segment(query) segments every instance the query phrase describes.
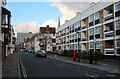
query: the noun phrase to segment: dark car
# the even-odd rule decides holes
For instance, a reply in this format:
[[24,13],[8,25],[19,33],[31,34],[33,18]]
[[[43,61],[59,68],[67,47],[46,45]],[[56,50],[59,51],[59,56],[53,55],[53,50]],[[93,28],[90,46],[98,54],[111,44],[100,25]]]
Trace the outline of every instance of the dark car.
[[36,53],[36,57],[40,56],[41,57],[47,57],[47,55],[44,51],[40,50],[39,49]]
[[31,53],[35,53],[35,50],[33,49],[27,50]]

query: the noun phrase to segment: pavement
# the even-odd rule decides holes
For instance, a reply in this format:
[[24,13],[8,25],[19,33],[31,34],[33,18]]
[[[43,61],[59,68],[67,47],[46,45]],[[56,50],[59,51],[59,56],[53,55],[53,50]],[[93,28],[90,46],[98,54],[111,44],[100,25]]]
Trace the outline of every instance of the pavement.
[[85,60],[81,59],[80,58],[80,62],[77,62],[77,60],[75,61],[74,62],[72,57],[70,57],[57,55],[57,58],[54,54],[50,53],[48,55],[49,58],[58,60],[73,64],[79,65],[82,66],[89,68],[100,70],[111,73],[112,74],[114,74],[120,76],[120,61],[108,59],[105,59],[97,61],[97,64],[89,64],[89,61],[84,59]]
[[53,77],[57,79],[58,77],[61,78],[68,78],[77,79],[75,78],[81,79],[79,78],[84,79],[91,79],[95,78],[99,79],[98,78],[102,79],[100,78],[111,79],[118,79],[118,76],[115,75],[110,73],[99,70],[94,69],[81,66],[75,64],[69,63],[65,61],[63,61],[57,58],[60,58],[58,57],[53,57],[55,56],[51,54],[46,58],[40,57],[36,57],[34,53],[22,52],[19,51],[18,53],[20,56],[23,63],[24,69],[25,67],[26,74],[28,78],[28,79],[32,79],[37,78],[41,79],[45,77],[45,78],[47,77],[48,79],[51,78],[53,79]]
[[21,66],[20,67],[19,55],[15,53],[12,54],[8,56],[2,60],[2,78],[7,78],[5,79],[10,78],[12,77],[13,78],[18,78],[22,77]]

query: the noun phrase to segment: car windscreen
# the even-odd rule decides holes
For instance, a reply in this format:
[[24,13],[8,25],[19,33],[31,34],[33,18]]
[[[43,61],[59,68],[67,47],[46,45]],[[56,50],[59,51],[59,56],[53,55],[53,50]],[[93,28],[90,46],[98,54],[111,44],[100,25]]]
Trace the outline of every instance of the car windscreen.
[[39,53],[43,53],[43,51],[36,51]]

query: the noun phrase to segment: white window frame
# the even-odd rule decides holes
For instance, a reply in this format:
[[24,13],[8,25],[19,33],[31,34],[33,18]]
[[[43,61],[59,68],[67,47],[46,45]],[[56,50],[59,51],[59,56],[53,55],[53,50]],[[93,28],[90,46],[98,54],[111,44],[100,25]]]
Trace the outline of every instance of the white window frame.
[[93,15],[90,15],[89,18],[89,23],[92,22],[93,22]]
[[[120,20],[119,20],[117,21],[116,22],[116,30],[120,29]],[[117,29],[117,23],[119,27]]]
[[78,27],[80,27],[81,23],[80,25],[80,21],[78,21]]
[[96,12],[95,14],[95,18],[93,19],[98,20],[99,18],[99,12]]
[[[100,42],[97,42],[96,45],[96,49],[100,49]],[[99,45],[99,46],[98,47],[98,45]]]
[[75,30],[78,26],[78,23],[75,23]]
[[116,41],[117,45],[116,43],[118,49],[119,47],[120,49],[120,45],[118,47],[118,42],[120,44],[120,39]]
[[[100,34],[100,28],[101,27],[97,27],[95,29],[95,34]],[[99,28],[99,32],[98,29],[98,28]],[[97,29],[97,30],[96,31],[96,29]]]
[[[90,45],[90,49],[94,49],[94,43],[92,43],[88,44]],[[91,45],[93,44],[93,48],[91,48]]]
[[[119,11],[120,9],[120,2],[119,2],[115,4],[115,11]],[[117,8],[116,9],[116,7],[117,7]]]
[[[92,36],[93,34],[93,29],[90,29],[89,32],[90,35],[88,36]],[[92,31],[92,35],[91,33]]]

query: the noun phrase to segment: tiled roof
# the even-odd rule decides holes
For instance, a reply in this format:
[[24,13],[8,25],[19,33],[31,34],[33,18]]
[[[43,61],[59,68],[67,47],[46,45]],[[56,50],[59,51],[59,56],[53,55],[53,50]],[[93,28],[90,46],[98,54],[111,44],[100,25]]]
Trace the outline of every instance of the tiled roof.
[[[48,27],[40,27],[40,32],[43,33],[49,33],[52,34],[50,33],[55,34],[56,30],[56,28]],[[47,30],[47,28],[48,28],[48,29]]]

